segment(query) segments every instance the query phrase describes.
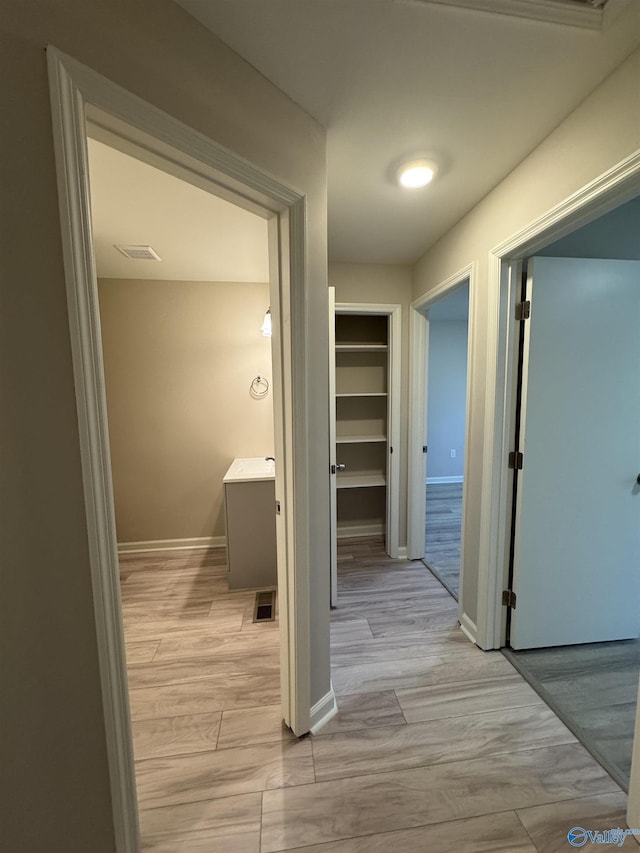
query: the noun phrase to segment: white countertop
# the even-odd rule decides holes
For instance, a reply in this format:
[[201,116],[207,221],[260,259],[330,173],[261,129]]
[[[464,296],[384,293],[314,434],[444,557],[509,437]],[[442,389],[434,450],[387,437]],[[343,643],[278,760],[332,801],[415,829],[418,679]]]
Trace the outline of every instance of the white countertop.
[[273,460],[266,460],[265,457],[251,457],[247,458],[235,458],[223,478],[223,483],[244,482],[270,480],[275,479],[275,464]]

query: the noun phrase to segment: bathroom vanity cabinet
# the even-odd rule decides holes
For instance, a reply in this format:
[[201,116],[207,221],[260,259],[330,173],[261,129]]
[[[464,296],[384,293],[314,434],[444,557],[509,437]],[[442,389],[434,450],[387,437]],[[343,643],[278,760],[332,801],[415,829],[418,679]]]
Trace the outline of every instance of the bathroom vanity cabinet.
[[258,457],[235,459],[224,477],[224,491],[228,561],[229,572],[228,581],[229,589],[251,589],[277,586],[275,488],[275,470],[273,461]]

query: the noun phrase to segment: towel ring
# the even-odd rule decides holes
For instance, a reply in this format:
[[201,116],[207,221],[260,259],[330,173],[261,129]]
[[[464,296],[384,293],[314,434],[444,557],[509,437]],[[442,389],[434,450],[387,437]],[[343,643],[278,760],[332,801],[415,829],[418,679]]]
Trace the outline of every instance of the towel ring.
[[267,396],[270,387],[268,380],[264,377],[257,375],[252,381],[250,385],[250,395],[256,399],[261,399]]

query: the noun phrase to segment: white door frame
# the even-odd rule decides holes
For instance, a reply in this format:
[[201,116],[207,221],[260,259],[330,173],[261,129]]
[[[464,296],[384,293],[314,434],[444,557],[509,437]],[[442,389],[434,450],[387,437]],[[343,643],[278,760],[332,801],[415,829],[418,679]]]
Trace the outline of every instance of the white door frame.
[[467,350],[467,365],[463,501],[462,512],[459,617],[464,631],[475,642],[476,625],[463,613],[464,537],[467,494],[466,473],[469,459],[470,433],[469,425],[474,325],[472,321],[476,296],[476,264],[471,263],[441,282],[427,293],[412,302],[410,313],[410,368],[408,482],[408,559],[423,559],[425,551],[424,523],[426,507],[426,492],[425,487],[428,456],[423,450],[427,433],[427,423],[429,336],[428,310],[436,304],[467,284],[469,288],[469,304]]
[[330,608],[337,608],[337,585],[338,581],[337,572],[337,497],[335,468],[337,464],[336,455],[336,408],[335,385],[335,287],[331,286],[328,288],[329,328],[329,398],[328,402],[329,416],[329,459],[331,475],[330,490]]
[[225,148],[50,46],[47,51],[66,283],[97,640],[117,853],[136,853],[139,848],[137,806],[124,645],[97,288],[92,238],[87,146],[87,119],[123,146],[145,152],[144,160],[160,162],[166,170],[269,219],[270,287],[274,334],[272,339],[276,452],[276,493],[282,507],[277,519],[279,606],[281,649],[282,710],[284,719],[299,736],[310,729],[310,651],[308,537],[309,532],[306,422],[292,413],[306,410],[306,357],[305,198]]
[[537,219],[489,252],[489,271],[486,298],[488,304],[484,439],[479,559],[477,641],[483,649],[499,648],[504,645],[506,633],[506,609],[502,604],[502,594],[508,580],[508,558],[512,499],[511,478],[507,469],[507,459],[512,443],[515,394],[512,365],[515,332],[514,307],[519,297],[519,264],[524,259],[576,229],[640,194],[640,149]]
[[[514,308],[520,289],[520,265],[523,260],[579,227],[586,224],[640,194],[640,153],[639,149],[538,218],[533,223],[490,251],[486,299],[488,303],[487,346],[483,464],[484,471],[481,504],[478,587],[478,644],[484,649],[499,648],[506,643],[506,608],[502,606],[502,591],[508,583],[508,564],[512,495],[512,482],[507,471],[507,458],[513,438],[516,387],[512,370],[515,332]],[[640,823],[640,702],[636,719],[627,814],[628,825],[636,828]]]
[[[388,364],[387,446],[394,451],[387,454],[386,546],[387,554],[396,560],[400,557],[399,536],[400,484],[400,459],[401,455],[400,436],[401,406],[402,306],[398,304],[374,303],[341,303],[335,303],[335,314],[359,314],[385,316],[389,318]],[[331,601],[334,606],[337,599],[337,572],[336,578],[332,577]],[[330,457],[335,461],[335,442]],[[332,528],[336,522],[334,513],[331,520]],[[330,353],[330,358],[335,358],[335,353]]]

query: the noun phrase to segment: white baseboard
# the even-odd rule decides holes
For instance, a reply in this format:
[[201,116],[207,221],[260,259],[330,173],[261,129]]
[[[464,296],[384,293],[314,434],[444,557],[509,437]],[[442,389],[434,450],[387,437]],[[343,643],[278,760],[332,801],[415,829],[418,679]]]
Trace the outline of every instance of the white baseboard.
[[467,638],[477,646],[477,626],[464,612],[460,619],[460,625],[461,629]]
[[160,551],[183,550],[209,548],[222,548],[226,547],[226,537],[222,536],[216,537],[200,537],[180,539],[154,540],[118,543],[118,553],[139,553],[149,551]]
[[408,553],[407,546],[399,546],[397,559],[406,560],[407,560],[408,556],[407,557]]
[[368,536],[381,535],[385,533],[385,527],[384,523],[374,523],[376,524],[343,526],[337,528],[337,538],[340,539],[364,537]]
[[332,684],[328,693],[323,697],[311,708],[310,715],[310,730],[312,734],[316,734],[331,718],[337,714],[338,709],[335,695]]
[[457,476],[431,477],[427,477],[426,482],[427,485],[433,484],[462,483],[464,482],[464,477],[461,475]]

